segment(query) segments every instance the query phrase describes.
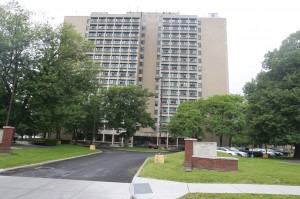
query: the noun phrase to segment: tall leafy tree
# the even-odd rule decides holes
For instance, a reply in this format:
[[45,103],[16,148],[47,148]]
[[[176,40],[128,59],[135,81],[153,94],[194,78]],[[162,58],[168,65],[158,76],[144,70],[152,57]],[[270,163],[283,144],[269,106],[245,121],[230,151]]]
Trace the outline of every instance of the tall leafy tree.
[[35,24],[31,20],[32,13],[28,10],[24,9],[15,1],[11,1],[4,5],[0,5],[0,77],[1,85],[0,94],[2,99],[0,109],[1,107],[1,113],[4,119],[0,122],[5,125],[12,125],[17,126],[20,122],[21,119],[24,114],[24,108],[27,104],[28,98],[24,97],[20,91],[19,85],[26,81],[24,77],[27,73],[26,69],[28,69],[35,52],[31,49],[36,40],[35,34],[36,32]]
[[199,99],[197,102],[189,101],[180,104],[176,113],[171,119],[167,127],[172,136],[177,137],[189,137],[198,139],[204,136],[205,129],[204,114],[203,109],[205,101],[203,99]]
[[207,99],[200,99],[195,102],[187,102],[180,104],[179,108],[175,115],[172,117],[171,121],[168,126],[170,133],[174,136],[192,137],[197,138],[202,137],[204,138],[206,133],[213,134],[220,137],[220,145],[222,145],[224,135],[225,136],[230,138],[239,136],[243,132],[244,126],[244,115],[245,105],[243,102],[243,97],[238,95],[217,95],[211,97]]
[[225,136],[229,137],[230,142],[229,145],[231,145],[231,141],[233,136],[238,136],[243,133],[244,127],[244,112],[245,106],[243,102],[244,98],[238,95],[214,95],[216,96],[209,97],[206,102],[204,109],[205,114],[206,132],[219,136],[220,140],[221,147],[223,143],[223,137]]
[[300,135],[299,131],[300,127],[300,106],[299,108],[300,100],[300,31],[297,32],[292,34],[282,42],[280,48],[266,54],[263,64],[263,70],[255,79],[247,83],[244,88],[245,96],[249,104],[248,118],[251,136],[256,140],[262,143],[278,145],[294,143],[295,147],[295,157],[300,158]]
[[85,40],[82,36],[77,33],[71,25],[65,24],[54,28],[49,22],[43,22],[37,23],[32,21],[32,13],[23,8],[16,1],[12,1],[8,3],[0,6],[0,96],[1,100],[0,106],[1,124],[12,125],[17,128],[22,121],[27,129],[33,129],[40,132],[57,132],[57,137],[59,137],[60,128],[72,125],[77,126],[88,115],[84,109],[84,105],[91,93],[95,93],[100,86],[96,80],[100,69],[99,65],[97,66],[89,59],[86,53],[92,50],[93,45]]
[[154,120],[151,116],[146,110],[148,105],[148,99],[154,95],[146,89],[142,89],[138,86],[125,86],[127,87],[114,86],[103,92],[103,99],[104,111],[106,114],[106,118],[109,122],[107,124],[109,128],[119,129],[120,127],[125,129],[125,132],[120,132],[120,135],[125,138],[125,146],[129,146],[128,145],[129,138],[135,134],[137,125],[139,125],[142,127],[148,127],[155,128]]

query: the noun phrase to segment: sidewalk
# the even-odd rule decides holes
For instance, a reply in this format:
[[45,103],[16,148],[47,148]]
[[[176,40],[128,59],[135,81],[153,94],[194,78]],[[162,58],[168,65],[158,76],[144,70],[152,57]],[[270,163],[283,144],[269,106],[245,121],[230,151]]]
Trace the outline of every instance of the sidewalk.
[[82,199],[90,198],[88,199],[176,199],[188,193],[200,192],[209,193],[246,193],[269,194],[281,194],[300,195],[300,186],[265,185],[239,184],[202,184],[184,183],[135,177],[132,183],[123,183],[103,182],[93,181],[73,180],[61,179],[39,178],[24,177],[4,176],[0,176],[0,198],[3,199]]
[[178,198],[190,192],[191,193],[199,192],[208,193],[245,193],[268,194],[277,194],[296,195],[300,195],[300,186],[294,186],[272,185],[265,185],[243,184],[203,184],[185,183],[168,181],[151,179],[138,177],[135,177],[131,185],[131,189],[136,199],[173,199]]

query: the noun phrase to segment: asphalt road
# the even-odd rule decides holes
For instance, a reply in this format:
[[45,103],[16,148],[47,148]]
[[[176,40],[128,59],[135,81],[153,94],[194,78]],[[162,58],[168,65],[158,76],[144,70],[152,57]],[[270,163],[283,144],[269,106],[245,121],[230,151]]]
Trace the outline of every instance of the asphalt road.
[[114,150],[102,149],[103,153],[67,160],[65,160],[53,163],[37,166],[13,170],[0,173],[0,175],[11,176],[36,177],[48,178],[65,179],[86,180],[95,181],[118,182],[123,182],[130,183],[136,173],[147,157],[155,156],[155,153],[135,152],[131,152]]

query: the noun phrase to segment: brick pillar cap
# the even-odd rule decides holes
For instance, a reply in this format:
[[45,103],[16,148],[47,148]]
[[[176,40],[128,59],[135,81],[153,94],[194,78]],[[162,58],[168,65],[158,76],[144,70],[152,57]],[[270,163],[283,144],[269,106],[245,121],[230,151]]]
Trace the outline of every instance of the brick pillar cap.
[[186,140],[184,141],[189,140],[196,141],[198,139],[191,138],[187,138],[183,140]]
[[7,128],[11,128],[14,129],[14,127],[8,126],[3,126],[3,129]]

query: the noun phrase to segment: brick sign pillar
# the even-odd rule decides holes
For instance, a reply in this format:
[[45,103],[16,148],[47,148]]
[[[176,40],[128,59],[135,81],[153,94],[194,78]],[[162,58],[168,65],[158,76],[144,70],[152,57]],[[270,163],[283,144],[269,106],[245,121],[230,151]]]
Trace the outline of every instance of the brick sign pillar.
[[11,148],[12,141],[13,139],[14,127],[5,126],[4,125],[3,130],[4,131],[0,130],[1,131],[3,132],[0,132],[0,153],[10,153],[11,151],[10,146]]
[[197,139],[187,138],[189,139],[184,139],[185,141],[185,159],[183,165],[185,167],[191,168],[192,167],[192,163],[193,147],[193,142],[196,141],[197,141]]

